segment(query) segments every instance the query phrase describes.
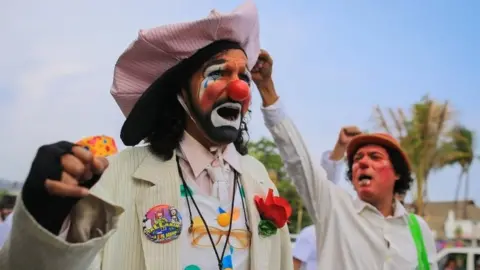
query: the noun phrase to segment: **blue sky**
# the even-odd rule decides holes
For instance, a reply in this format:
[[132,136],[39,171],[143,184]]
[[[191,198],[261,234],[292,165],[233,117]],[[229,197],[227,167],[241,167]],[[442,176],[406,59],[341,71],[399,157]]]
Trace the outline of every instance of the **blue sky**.
[[[274,73],[277,89],[290,115],[302,133],[316,159],[323,151],[332,148],[339,130],[343,125],[357,125],[364,129],[373,130],[372,109],[375,105],[406,108],[426,94],[440,100],[448,99],[455,108],[456,120],[480,133],[479,105],[480,95],[480,1],[296,1],[257,1],[259,10],[262,46],[270,52],[275,62]],[[24,180],[38,145],[63,139],[74,140],[87,135],[106,134],[118,138],[123,117],[109,93],[114,63],[119,55],[136,36],[139,29],[202,18],[213,8],[223,11],[229,11],[242,1],[191,0],[165,1],[101,1],[19,0],[6,2],[0,13],[0,32],[3,38],[0,54],[0,122],[2,129],[0,136],[0,176],[13,180]],[[430,178],[430,199],[435,200],[452,200],[459,169],[454,167],[432,174]],[[259,108],[259,97],[257,93],[254,98],[252,119],[250,125],[252,140],[269,134],[263,126]],[[470,196],[480,202],[480,166],[477,162],[472,169]]]

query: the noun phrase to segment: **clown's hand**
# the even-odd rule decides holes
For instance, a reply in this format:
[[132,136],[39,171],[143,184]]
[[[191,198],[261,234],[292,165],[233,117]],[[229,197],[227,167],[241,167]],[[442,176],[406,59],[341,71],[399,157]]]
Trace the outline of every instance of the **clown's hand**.
[[342,129],[340,130],[338,139],[337,144],[346,147],[351,140],[356,136],[362,133],[358,127],[354,126],[345,126],[347,127],[342,127]]
[[51,145],[47,145],[40,147],[34,160],[30,172],[42,177],[36,181],[43,181],[43,187],[50,195],[64,197],[73,197],[77,198],[87,196],[89,192],[88,189],[95,183],[98,178],[108,166],[108,162],[106,158],[102,157],[94,157],[92,153],[84,148],[68,142],[61,142]]
[[273,61],[271,57],[267,51],[263,50],[262,49],[256,64],[251,71],[252,79],[257,87],[259,91],[263,101],[263,106],[267,107],[271,105],[277,101],[278,96],[275,90],[274,85],[272,78]]
[[263,50],[261,50],[261,52],[255,65],[251,72],[252,74],[252,78],[256,85],[258,89],[262,89],[267,87],[269,82],[273,79],[271,77],[272,75],[273,61],[271,57],[267,51]]
[[337,161],[343,159],[347,148],[348,143],[356,136],[360,134],[361,134],[361,132],[359,128],[355,126],[347,126],[341,128],[337,141],[333,150],[330,155],[330,159],[333,160]]
[[40,147],[34,159],[28,176],[25,182],[22,192],[23,203],[32,216],[45,228],[55,234],[58,233],[63,222],[77,201],[89,194],[89,190],[100,178],[102,174],[108,166],[108,162],[106,158],[102,157],[96,157],[89,151],[84,148],[65,141],[62,141],[57,143]]

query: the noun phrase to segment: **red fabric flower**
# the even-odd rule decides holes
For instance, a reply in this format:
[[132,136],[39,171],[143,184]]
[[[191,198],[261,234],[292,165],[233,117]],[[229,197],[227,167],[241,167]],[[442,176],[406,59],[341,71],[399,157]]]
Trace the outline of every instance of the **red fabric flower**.
[[290,217],[292,213],[292,209],[290,205],[287,200],[281,197],[273,195],[273,189],[269,189],[266,198],[264,199],[258,195],[254,197],[255,203],[262,219],[271,221],[278,228],[282,228],[286,224]]

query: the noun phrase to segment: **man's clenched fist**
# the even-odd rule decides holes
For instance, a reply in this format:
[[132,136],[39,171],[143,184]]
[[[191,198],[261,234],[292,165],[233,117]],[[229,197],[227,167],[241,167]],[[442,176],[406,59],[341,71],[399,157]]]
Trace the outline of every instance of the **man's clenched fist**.
[[[49,194],[64,197],[86,197],[89,193],[88,187],[89,188],[93,186],[92,179],[95,175],[101,175],[108,166],[108,162],[106,158],[102,157],[94,157],[92,153],[84,148],[79,146],[73,146],[69,151],[60,157],[60,164],[63,169],[59,179],[55,179],[47,178],[45,181],[45,187]],[[42,155],[41,151],[54,151],[51,146],[47,146],[39,151],[39,155]]]
[[54,144],[46,145],[40,147],[34,159],[29,173],[22,190],[22,200],[26,209],[36,220],[40,225],[52,233],[57,235],[60,231],[62,225],[72,209],[79,200],[89,194],[89,190],[100,178],[102,174],[108,166],[108,161],[102,157],[94,157],[92,153],[86,149],[69,142],[62,141]]
[[264,107],[267,107],[275,103],[279,98],[275,90],[275,89],[272,77],[273,60],[267,51],[263,50],[262,49],[256,64],[251,71],[253,80],[258,89],[262,99]]
[[358,127],[354,126],[345,126],[347,127],[342,127],[342,129],[340,131],[337,144],[344,146],[348,145],[349,142],[356,136],[362,133]]
[[355,126],[347,126],[341,128],[337,141],[333,150],[330,155],[330,159],[333,160],[337,161],[343,159],[345,154],[348,143],[356,136],[360,134],[361,134],[361,132],[359,128]]
[[267,88],[272,76],[273,61],[271,57],[267,51],[262,49],[257,61],[256,65],[253,68],[251,72],[252,74],[252,78],[258,89],[261,90]]

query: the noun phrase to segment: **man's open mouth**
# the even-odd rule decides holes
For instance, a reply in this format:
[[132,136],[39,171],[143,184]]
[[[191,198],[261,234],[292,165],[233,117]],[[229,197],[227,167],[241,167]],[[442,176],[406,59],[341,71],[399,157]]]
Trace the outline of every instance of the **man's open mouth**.
[[371,182],[372,178],[373,177],[367,174],[361,174],[358,179],[359,181],[359,185],[362,187],[369,186]]
[[215,108],[212,112],[212,122],[215,127],[226,126],[231,126],[237,128],[239,128],[241,120],[241,111],[242,107],[240,103],[227,102],[222,104]]
[[217,109],[218,115],[227,120],[232,121],[236,120],[240,115],[241,109],[241,105],[237,103],[227,103],[220,105]]

